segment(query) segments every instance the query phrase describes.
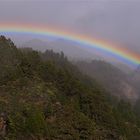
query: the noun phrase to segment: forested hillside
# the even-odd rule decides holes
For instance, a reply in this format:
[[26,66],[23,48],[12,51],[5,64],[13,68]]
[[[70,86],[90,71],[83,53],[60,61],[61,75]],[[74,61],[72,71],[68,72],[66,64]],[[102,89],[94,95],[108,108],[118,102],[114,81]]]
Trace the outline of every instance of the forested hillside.
[[0,36],[0,139],[7,140],[79,140],[140,140],[140,121],[138,113],[135,112],[131,104],[122,100],[118,101],[115,97],[111,97],[109,92],[108,92],[96,81],[82,74],[77,67],[70,63],[63,53],[56,53],[48,50],[43,53],[35,51],[30,48],[26,48],[18,49],[10,39],[6,39],[4,36]]

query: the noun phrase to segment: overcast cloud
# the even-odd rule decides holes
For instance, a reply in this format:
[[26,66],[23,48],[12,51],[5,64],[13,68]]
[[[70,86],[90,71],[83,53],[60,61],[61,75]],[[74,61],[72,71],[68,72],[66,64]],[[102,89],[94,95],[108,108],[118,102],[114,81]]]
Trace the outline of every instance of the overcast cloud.
[[[0,22],[28,23],[32,24],[33,23],[38,24],[55,26],[59,27],[63,29],[70,30],[84,34],[90,35],[94,37],[100,38],[114,43],[121,44],[125,47],[129,47],[131,49],[140,53],[140,0],[0,0]],[[15,37],[16,40],[16,36]]]

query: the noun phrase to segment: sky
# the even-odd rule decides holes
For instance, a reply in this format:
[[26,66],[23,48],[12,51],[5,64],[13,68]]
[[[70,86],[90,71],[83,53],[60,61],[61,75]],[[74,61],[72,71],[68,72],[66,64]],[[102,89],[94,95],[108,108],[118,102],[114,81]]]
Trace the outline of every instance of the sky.
[[[5,23],[24,23],[45,25],[50,26],[50,25],[58,28],[86,35],[110,42],[116,44],[120,45],[138,53],[140,53],[140,17],[140,0],[0,0],[0,21]],[[24,41],[28,39],[28,36],[23,36],[21,37],[16,35],[11,37],[16,41]]]

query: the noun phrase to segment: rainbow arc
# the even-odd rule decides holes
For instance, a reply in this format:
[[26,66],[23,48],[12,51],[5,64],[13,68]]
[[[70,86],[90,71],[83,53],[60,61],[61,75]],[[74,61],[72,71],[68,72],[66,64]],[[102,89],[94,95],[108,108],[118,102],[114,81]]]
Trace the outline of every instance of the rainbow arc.
[[116,59],[124,62],[128,64],[140,65],[140,55],[133,52],[127,49],[125,49],[122,47],[116,46],[105,42],[101,40],[98,40],[88,36],[86,36],[79,34],[73,33],[66,31],[56,29],[51,27],[45,26],[39,26],[23,24],[13,24],[7,23],[9,24],[0,24],[0,33],[17,33],[32,34],[45,36],[57,38],[61,38],[66,40],[75,42],[85,47],[89,47],[108,54],[108,55],[112,56]]

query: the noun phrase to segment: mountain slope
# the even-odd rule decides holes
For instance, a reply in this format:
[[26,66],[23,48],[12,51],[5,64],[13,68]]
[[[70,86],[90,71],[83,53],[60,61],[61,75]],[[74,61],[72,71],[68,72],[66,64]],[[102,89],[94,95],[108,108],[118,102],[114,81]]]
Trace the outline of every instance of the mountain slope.
[[134,101],[138,98],[138,94],[130,80],[129,76],[116,67],[108,63],[103,61],[93,60],[92,62],[88,62],[80,61],[82,62],[77,62],[77,65],[82,72],[90,76],[95,79],[104,86],[105,89],[114,95],[120,98],[127,98]]
[[139,87],[140,79],[140,66],[138,66],[137,69],[132,72],[130,76],[131,80],[133,84],[133,86],[134,84],[136,88],[139,94],[140,94],[140,85]]
[[13,140],[17,139],[28,140],[48,140],[71,140],[75,139],[84,140],[117,140],[126,139],[131,140],[136,138],[140,139],[140,134],[139,130],[140,126],[138,122],[139,120],[135,114],[130,104],[123,101],[118,102],[115,104],[111,101],[106,91],[97,83],[92,79],[80,73],[76,66],[70,63],[63,53],[59,54],[47,50],[44,54],[27,48],[17,49],[11,40],[7,40],[4,36],[0,36],[0,54],[6,57],[1,57],[0,67],[2,67],[1,72],[5,71],[4,75],[0,76],[0,139],[6,139]]

